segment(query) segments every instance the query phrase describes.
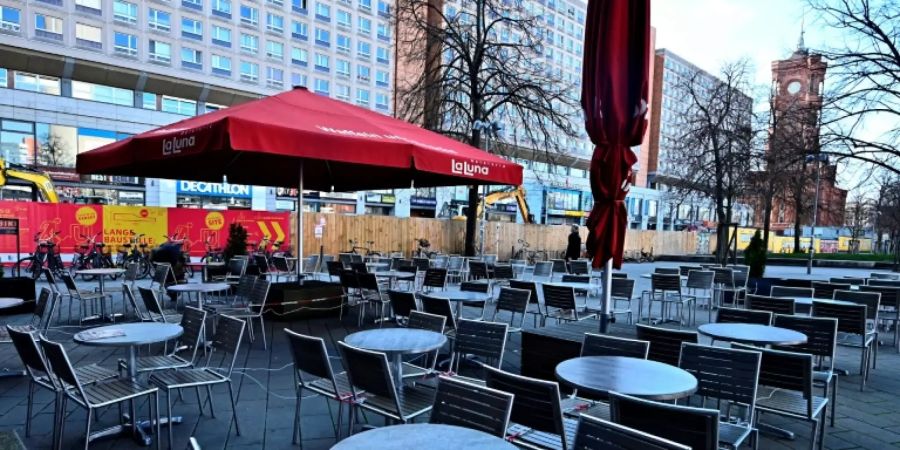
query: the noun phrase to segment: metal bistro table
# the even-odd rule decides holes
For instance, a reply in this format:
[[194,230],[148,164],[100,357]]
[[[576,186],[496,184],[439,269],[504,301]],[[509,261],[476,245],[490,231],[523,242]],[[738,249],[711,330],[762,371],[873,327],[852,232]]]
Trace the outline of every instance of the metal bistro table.
[[717,340],[736,342],[759,346],[780,345],[799,345],[807,342],[807,336],[797,331],[779,327],[744,323],[709,323],[698,326],[699,333]]
[[582,391],[602,396],[611,391],[655,401],[667,401],[679,399],[691,395],[697,390],[698,382],[694,376],[680,368],[659,362],[637,358],[613,356],[588,356],[569,359],[558,364],[555,371],[557,379],[563,384]]
[[517,447],[501,438],[473,429],[449,425],[437,424],[404,424],[377,428],[353,435],[334,445],[331,450],[348,450],[415,449],[427,448],[431,450],[468,450],[472,449],[487,450],[515,450]]
[[[138,346],[163,342],[174,339],[182,335],[183,329],[180,325],[150,322],[111,325],[93,328],[85,331],[101,332],[121,330],[125,335],[95,338],[91,338],[80,333],[75,334],[73,340],[80,345],[103,347],[128,347],[128,378],[137,381],[136,356]],[[152,439],[150,434],[153,423],[149,420],[136,422],[131,420],[135,415],[135,411],[131,411],[129,415],[125,416],[124,424],[96,432],[89,437],[89,442],[100,438],[133,432],[133,436],[144,445],[150,445]],[[165,417],[160,420],[162,425],[181,423],[182,417]]]
[[[79,270],[74,273],[80,275],[86,275],[97,276],[99,283],[99,294],[105,294],[105,277],[110,276],[116,276],[126,273],[125,269],[115,268],[96,268],[94,269],[89,269]],[[105,296],[100,301],[100,305],[101,313],[99,318],[111,321],[114,321],[115,314],[107,314]]]
[[471,291],[443,291],[436,294],[435,297],[445,298],[456,304],[456,315],[457,319],[462,318],[462,311],[465,303],[479,303],[483,304],[492,298],[492,294],[488,293],[475,292]]
[[413,279],[416,277],[416,273],[394,270],[390,270],[386,271],[377,271],[373,274],[377,277],[385,278],[389,278],[389,282],[392,289],[395,285],[397,280],[404,280]]
[[227,291],[230,287],[230,285],[226,283],[187,283],[170,286],[166,290],[167,292],[188,293],[197,293],[198,304],[198,308],[202,309],[203,307],[206,294],[216,292],[222,292]]
[[1,297],[0,300],[0,310],[12,308],[16,307],[20,305],[24,304],[24,300],[20,298]]
[[[19,298],[2,297],[4,298],[0,298],[0,310],[2,310],[16,307],[20,305],[24,304],[24,300]],[[0,378],[13,377],[18,377],[26,375],[26,372],[21,370],[12,370],[5,368],[0,369]],[[2,334],[4,339],[7,339],[5,325],[1,331],[0,329],[0,334]]]
[[391,368],[398,391],[402,386],[402,356],[406,354],[417,354],[426,353],[441,348],[447,342],[447,338],[443,334],[425,330],[402,328],[382,328],[360,331],[346,336],[344,342],[351,346],[368,350],[382,352],[387,354],[393,367]]

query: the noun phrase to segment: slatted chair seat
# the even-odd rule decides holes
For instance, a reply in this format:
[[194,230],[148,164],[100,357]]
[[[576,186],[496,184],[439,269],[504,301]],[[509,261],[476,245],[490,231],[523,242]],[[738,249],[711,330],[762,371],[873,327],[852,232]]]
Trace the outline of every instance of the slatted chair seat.
[[167,387],[171,389],[187,387],[212,383],[226,382],[228,378],[218,373],[208,369],[184,369],[180,370],[164,371],[154,372],[150,377],[150,382],[156,385]]
[[[403,394],[398,400],[402,414],[404,417],[416,416],[431,409],[434,401],[434,390],[430,389],[418,389],[414,387],[406,386],[404,389]],[[382,414],[393,415],[396,408],[393,400],[383,396],[374,395],[370,393],[363,393],[357,390],[357,400],[365,408],[379,410]]]
[[610,407],[608,403],[602,402],[597,402],[592,406],[586,409],[575,411],[566,415],[575,416],[587,415],[607,420],[611,420],[611,416]]
[[561,401],[561,409],[564,415],[564,416],[577,418],[582,412],[587,410],[594,406],[598,402],[574,396],[562,398]]
[[[116,379],[81,386],[86,399],[89,404],[94,407],[101,407],[117,403],[122,401],[147,395],[156,391],[156,388],[149,388],[133,381],[128,379]],[[77,398],[69,398],[84,406],[83,402]]]
[[[564,450],[558,435],[551,433],[538,431],[518,424],[511,423],[507,432],[509,441],[516,445],[524,448],[545,449],[557,449]],[[563,421],[566,437],[566,442],[574,442],[578,424],[577,420],[573,419],[564,419]]]
[[136,368],[138,372],[143,372],[164,369],[174,369],[190,367],[193,363],[177,355],[150,355],[152,356],[141,357],[136,360]]
[[[75,372],[78,377],[80,382],[84,385],[92,384],[98,382],[117,378],[120,375],[115,371],[95,364],[91,364],[86,366],[76,367]],[[50,386],[52,383],[47,376],[42,376],[37,378],[37,381],[42,383],[46,386]]]
[[545,316],[546,318],[558,320],[563,321],[578,321],[591,318],[595,318],[596,314],[590,313],[583,313],[579,314],[574,310],[556,310],[548,312]]
[[[789,391],[768,387],[760,386],[757,398],[757,408],[761,411],[777,412],[803,418],[807,417],[807,401],[799,391]],[[815,416],[826,406],[827,401],[826,397],[812,396],[812,415]]]
[[344,397],[351,396],[351,387],[346,372],[339,372],[334,374],[335,382],[338,392],[335,392],[334,387],[331,381],[323,378],[318,379],[308,383],[307,388],[311,390],[316,391],[323,394],[340,397]]
[[718,436],[720,447],[724,444],[726,448],[739,448],[740,444],[745,443],[752,433],[752,431],[747,424],[737,424],[719,421],[719,436]]
[[877,335],[873,332],[865,336],[839,333],[837,339],[837,344],[842,346],[854,348],[866,348],[872,345]]

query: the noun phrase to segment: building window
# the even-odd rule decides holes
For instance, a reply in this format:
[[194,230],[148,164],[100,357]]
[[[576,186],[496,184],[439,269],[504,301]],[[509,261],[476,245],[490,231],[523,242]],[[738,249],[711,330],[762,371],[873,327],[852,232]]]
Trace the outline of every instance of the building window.
[[248,82],[257,82],[259,75],[259,68],[258,64],[246,61],[241,61],[240,68],[240,80]]
[[62,41],[63,37],[63,21],[61,18],[35,13],[35,34],[37,37],[55,40]]
[[267,67],[267,87],[273,88],[280,89],[284,87],[284,78],[283,69],[272,67]]
[[324,3],[317,2],[316,7],[316,18],[323,21],[330,22],[330,6]]
[[329,56],[321,53],[315,53],[315,69],[319,71],[326,72],[330,71]]
[[167,96],[163,95],[161,103],[161,111],[172,113],[189,116],[193,116],[197,114],[197,103],[196,101],[175,97]]
[[379,1],[378,4],[378,14],[383,17],[390,17],[391,12],[390,9],[390,5],[387,3],[383,1]]
[[267,41],[267,47],[266,51],[267,57],[275,59],[281,60],[283,59],[284,47],[282,43],[273,41]]
[[258,50],[259,38],[256,36],[241,33],[241,49],[242,51],[255,54]]
[[378,63],[387,64],[389,63],[389,52],[387,48],[381,47],[377,47],[377,52],[376,59]]
[[242,4],[240,7],[240,17],[241,23],[248,25],[257,26],[259,18],[259,12],[257,8]]
[[344,101],[350,101],[350,87],[345,85],[337,84],[335,92],[335,98]]
[[211,56],[211,61],[212,73],[216,75],[231,77],[232,65],[231,59],[230,57],[213,54]]
[[203,7],[202,2],[202,0],[182,0],[182,6],[186,7],[187,8],[199,11],[202,11]]
[[357,89],[357,96],[356,103],[361,106],[367,107],[369,106],[370,92],[364,89]]
[[364,65],[358,64],[357,67],[357,78],[359,81],[368,82],[370,79],[370,73],[371,71],[369,67]]
[[186,38],[197,40],[202,40],[202,22],[198,20],[187,18],[182,18],[182,36]]
[[231,0],[212,0],[212,15],[222,17],[227,19],[231,19],[232,9]]
[[347,11],[339,9],[337,12],[337,25],[345,27],[350,27],[352,22],[351,14]]
[[291,34],[292,38],[300,40],[307,41],[308,39],[308,27],[306,23],[296,21],[292,21],[292,25]]
[[75,31],[76,37],[76,46],[98,50],[102,50],[102,32],[101,28],[80,23],[76,23]]
[[102,15],[102,0],[75,0],[75,7],[76,11],[81,12],[98,15]]
[[119,22],[133,24],[137,23],[137,13],[138,9],[137,4],[121,0],[114,0],[114,19]]
[[126,33],[118,32],[114,32],[114,51],[118,54],[132,57],[136,57],[138,53],[137,45],[137,36]]
[[34,140],[34,124],[31,122],[24,122],[8,120],[0,120],[0,154],[8,163],[12,163],[30,165],[34,162],[33,152],[28,144]]
[[181,51],[182,59],[182,67],[198,70],[202,70],[202,52],[199,50],[183,47]]
[[171,63],[171,44],[158,41],[150,40],[149,43],[149,61],[167,64]]
[[358,0],[358,5],[360,9],[367,12],[371,12],[372,8],[371,4],[371,0]]
[[72,80],[72,97],[79,99],[115,104],[123,106],[134,106],[134,92],[131,90]]
[[212,43],[219,46],[230,48],[232,44],[232,34],[231,29],[215,25],[213,25],[211,31],[211,35]]
[[307,0],[292,0],[292,10],[299,13],[304,14],[308,13],[307,12]]
[[388,95],[381,93],[376,93],[376,109],[381,110],[387,111],[389,109],[388,100]]
[[0,31],[16,32],[20,32],[21,28],[21,13],[20,9],[14,8],[8,6],[0,5]]
[[279,7],[283,6],[283,0],[267,0],[266,3],[272,5]]
[[304,74],[292,73],[292,85],[295,86],[299,86],[306,87],[307,85],[307,76]]
[[204,103],[204,113],[206,113],[218,111],[227,108],[227,107],[228,106],[211,103]]
[[337,75],[349,77],[350,75],[350,62],[346,60],[340,59],[336,59],[336,63],[335,67]]
[[371,31],[372,23],[371,19],[363,17],[359,17],[358,22],[358,32],[365,35],[371,35]]
[[267,13],[267,30],[272,32],[283,33],[284,25],[284,20],[283,16],[270,13]]
[[389,87],[389,74],[387,71],[377,70],[376,73],[376,85],[379,87]]
[[329,81],[327,80],[317,78],[315,81],[315,85],[314,92],[318,94],[325,95],[329,95]]
[[371,46],[369,42],[358,41],[357,55],[367,59],[371,57]]
[[383,41],[390,41],[390,31],[389,26],[385,23],[378,23],[377,28],[377,38]]
[[60,95],[60,79],[58,78],[16,71],[14,72],[13,87],[17,89],[53,95]]
[[350,53],[351,41],[350,37],[345,35],[338,34],[336,38],[337,45],[337,51],[341,53],[348,54]]
[[306,49],[294,47],[293,46],[291,56],[291,60],[292,64],[299,66],[306,67],[308,64],[308,54]]
[[148,12],[148,27],[155,30],[167,32],[171,30],[171,14],[167,12],[150,8]]
[[154,110],[158,110],[157,103],[157,95],[153,93],[147,92],[143,92],[141,99],[142,105],[142,109]]
[[330,32],[325,29],[317,27],[315,31],[315,43],[318,45],[328,47],[330,46]]

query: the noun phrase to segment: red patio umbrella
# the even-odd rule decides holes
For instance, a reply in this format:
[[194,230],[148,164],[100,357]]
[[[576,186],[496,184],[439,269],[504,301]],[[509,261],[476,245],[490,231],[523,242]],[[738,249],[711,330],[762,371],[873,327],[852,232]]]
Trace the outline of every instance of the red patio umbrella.
[[[470,184],[522,184],[522,166],[444,136],[394,118],[310,92],[303,87],[185,120],[77,155],[77,172],[220,182],[226,175],[228,182],[304,189],[347,191]],[[298,247],[302,258],[302,220],[298,220]],[[302,194],[298,200],[302,211]]]
[[585,112],[586,131],[596,146],[592,157],[590,179],[594,202],[587,224],[589,231],[587,250],[593,257],[593,267],[605,264],[604,279],[605,286],[601,317],[601,331],[606,333],[610,314],[611,267],[621,268],[627,217],[624,200],[633,178],[632,167],[638,160],[629,147],[641,144],[646,125],[651,44],[650,35],[650,0],[591,0],[588,5],[585,34],[582,92],[581,104]]

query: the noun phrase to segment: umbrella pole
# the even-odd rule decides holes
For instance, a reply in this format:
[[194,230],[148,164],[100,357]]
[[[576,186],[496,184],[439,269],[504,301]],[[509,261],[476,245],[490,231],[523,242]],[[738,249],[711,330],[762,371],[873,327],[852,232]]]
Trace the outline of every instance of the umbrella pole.
[[603,300],[600,317],[600,333],[608,333],[609,324],[612,316],[611,312],[612,308],[611,292],[612,270],[612,257],[605,262],[603,274]]
[[304,199],[303,195],[304,183],[304,171],[303,162],[301,159],[299,170],[299,180],[297,206],[297,241],[298,245],[297,256],[297,261],[296,265],[297,269],[297,279],[299,283],[303,274],[304,252],[304,222],[303,217]]

